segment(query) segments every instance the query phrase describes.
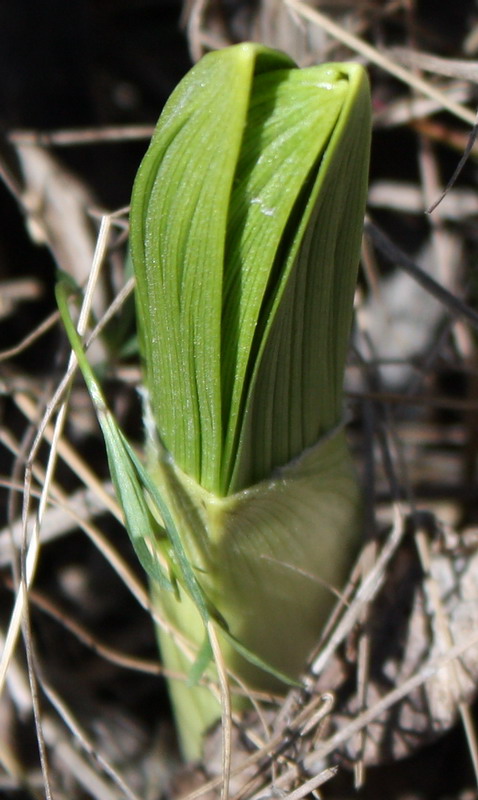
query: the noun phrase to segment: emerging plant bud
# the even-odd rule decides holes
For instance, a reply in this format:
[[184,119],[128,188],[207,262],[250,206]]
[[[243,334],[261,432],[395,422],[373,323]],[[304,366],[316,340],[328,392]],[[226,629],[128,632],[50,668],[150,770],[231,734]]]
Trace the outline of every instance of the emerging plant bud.
[[[242,44],[206,55],[180,83],[165,107],[135,183],[131,213],[131,246],[137,284],[138,327],[154,431],[150,432],[148,468],[172,514],[199,584],[235,639],[273,667],[293,677],[297,677],[348,574],[361,540],[360,497],[342,428],[343,377],[351,320],[367,185],[371,116],[368,83],[364,70],[357,64],[328,64],[299,70],[286,55],[255,44]],[[167,617],[195,643],[203,639],[204,627],[191,599],[180,588],[178,596],[152,588]],[[172,688],[179,718],[199,732],[219,713],[198,688],[198,718],[196,726],[182,696],[186,688],[177,684]],[[228,665],[253,686],[277,689],[277,680],[244,660],[227,641],[223,643]],[[163,651],[172,667],[184,666],[174,644],[162,637]],[[187,755],[198,754],[186,730],[182,736]]]

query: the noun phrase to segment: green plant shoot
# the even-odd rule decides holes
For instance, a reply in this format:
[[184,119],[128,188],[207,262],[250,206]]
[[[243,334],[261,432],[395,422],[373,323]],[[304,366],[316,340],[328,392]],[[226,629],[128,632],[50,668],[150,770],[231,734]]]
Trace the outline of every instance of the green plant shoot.
[[[148,498],[156,494],[172,522],[176,544],[165,534],[145,535],[150,553],[153,539],[176,591],[168,591],[167,581],[152,580],[152,599],[171,624],[197,647],[204,641],[206,610],[215,619],[227,668],[250,687],[277,691],[285,688],[276,672],[297,679],[346,580],[361,541],[361,495],[343,432],[343,379],[351,322],[367,185],[371,116],[368,80],[358,64],[326,64],[300,70],[286,55],[249,42],[206,55],[183,79],[167,103],[135,181],[131,210],[131,249],[136,279],[137,321],[147,395],[147,452]],[[220,715],[219,704],[206,688],[170,683],[184,754],[198,757],[202,732]],[[164,662],[172,669],[191,669],[170,635],[159,633]],[[159,508],[156,524],[172,527]]]

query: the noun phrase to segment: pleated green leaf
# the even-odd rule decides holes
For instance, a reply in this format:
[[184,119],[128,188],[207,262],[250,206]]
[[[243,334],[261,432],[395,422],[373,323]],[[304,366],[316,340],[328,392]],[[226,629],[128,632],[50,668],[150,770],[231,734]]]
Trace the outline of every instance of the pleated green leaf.
[[341,389],[367,177],[370,118],[367,78],[359,65],[324,65],[299,71],[286,56],[258,45],[244,44],[206,55],[191,71],[169,99],[135,182],[131,213],[131,248],[138,283],[137,300],[141,342],[152,408],[161,440],[178,465],[205,488],[221,496],[237,491],[267,476],[271,468],[288,462],[339,420],[341,413]]
[[[235,363],[234,394],[226,441],[223,478],[227,493],[240,490],[268,476],[275,467],[286,464],[339,422],[342,415],[342,383],[350,328],[367,183],[370,128],[370,112],[367,79],[358,65],[326,65],[256,78],[250,116],[243,143],[244,163],[239,162],[238,171],[246,186],[245,199],[236,188],[230,203],[245,227],[238,235],[240,224],[230,226],[232,241],[230,251],[233,268],[226,273],[236,282],[225,310],[234,313],[234,296],[243,298],[244,313],[239,322],[241,341]],[[255,105],[263,112],[263,96],[273,96],[273,109],[256,123]],[[257,129],[262,123],[261,157],[253,158]],[[229,336],[230,327],[225,316],[224,333]]]
[[250,86],[254,69],[289,65],[289,59],[246,47],[223,51],[221,59],[205,58],[179,85],[164,110],[156,133],[136,178],[131,211],[131,247],[138,285],[137,299],[140,334],[147,371],[147,382],[160,434],[167,448],[186,471],[211,488],[219,489],[223,440],[221,375],[223,268],[225,257],[225,238],[230,199],[248,106]]

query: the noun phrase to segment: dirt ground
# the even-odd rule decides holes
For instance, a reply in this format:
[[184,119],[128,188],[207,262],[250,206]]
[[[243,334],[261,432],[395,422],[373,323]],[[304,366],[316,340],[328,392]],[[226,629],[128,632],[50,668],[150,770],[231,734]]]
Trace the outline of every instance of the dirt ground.
[[[233,722],[231,799],[305,797],[417,800],[469,800],[478,797],[475,691],[478,678],[478,362],[476,149],[474,145],[451,190],[431,214],[427,212],[446,186],[468,145],[477,103],[478,8],[471,0],[318,0],[306,6],[297,0],[187,0],[183,8],[178,0],[18,0],[0,5],[0,513],[0,798],[95,799],[217,797],[224,784],[220,732],[210,732],[201,764],[186,767],[180,762],[144,579],[123,528],[112,492],[101,434],[81,377],[75,374],[64,412],[59,389],[71,356],[53,294],[60,273],[83,288],[91,271],[99,236],[102,269],[93,296],[92,320],[104,325],[88,352],[112,409],[131,440],[141,448],[140,379],[127,257],[127,210],[134,175],[165,100],[192,63],[207,50],[251,38],[290,52],[299,64],[358,59],[369,68],[374,116],[369,203],[346,383],[349,433],[367,499],[364,550],[354,578],[347,612],[310,660],[304,689]],[[108,308],[118,299],[115,320],[107,325]]]

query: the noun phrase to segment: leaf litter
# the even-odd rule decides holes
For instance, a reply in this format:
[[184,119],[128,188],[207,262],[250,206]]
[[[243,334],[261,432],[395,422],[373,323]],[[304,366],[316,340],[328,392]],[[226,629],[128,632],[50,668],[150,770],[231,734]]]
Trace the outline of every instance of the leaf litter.
[[[475,118],[460,87],[476,80],[465,62],[454,72],[453,59],[416,60],[415,47],[400,55],[403,73],[388,68],[397,56],[377,46],[392,23],[400,30],[404,44],[415,29],[400,4],[353,4],[326,10],[334,24],[323,28],[324,16],[294,0],[248,6],[201,2],[185,4],[192,52],[241,38],[269,37],[268,44],[299,52],[302,64],[333,58],[359,58],[371,68],[377,111],[376,163],[372,170],[371,194],[377,183],[386,194],[380,209],[372,209],[374,222],[397,247],[390,260],[372,240],[357,297],[357,322],[348,371],[350,431],[367,496],[367,543],[347,595],[304,675],[304,689],[291,691],[285,699],[253,697],[253,711],[233,716],[230,797],[303,797],[320,789],[324,797],[347,797],[347,777],[353,770],[365,796],[405,797],[405,790],[393,784],[394,764],[409,778],[408,790],[456,798],[476,792],[476,748],[471,707],[476,691],[478,665],[477,620],[478,570],[475,487],[477,435],[476,336],[470,324],[477,298],[472,268],[476,239],[469,216],[448,218],[447,203],[474,185],[472,162],[428,220],[424,212],[437,200],[454,169],[448,138]],[[86,436],[95,438],[95,451],[101,451],[98,430],[88,424],[86,433],[59,418],[60,398],[51,404],[58,381],[52,370],[45,395],[40,395],[33,376],[19,366],[14,352],[2,364],[2,393],[11,411],[2,424],[2,448],[10,452],[11,474],[5,473],[5,491],[11,491],[11,523],[19,525],[18,489],[25,466],[29,469],[24,510],[27,531],[21,543],[6,524],[0,534],[5,610],[11,602],[10,575],[16,588],[17,615],[2,614],[2,636],[13,643],[28,601],[33,625],[22,626],[28,643],[29,666],[42,702],[30,694],[24,651],[3,645],[5,687],[0,705],[0,721],[7,734],[0,750],[2,790],[26,787],[31,796],[116,798],[216,796],[223,780],[217,730],[205,741],[205,762],[190,769],[179,768],[172,744],[170,722],[159,698],[164,692],[152,678],[146,689],[122,677],[136,651],[139,671],[145,651],[156,662],[146,592],[130,567],[120,570],[122,579],[110,578],[108,563],[131,560],[120,533],[108,520],[105,549],[88,544],[89,559],[74,554],[87,547],[72,528],[68,506],[76,493],[85,498],[82,526],[104,527],[109,490],[103,456],[82,466]],[[419,347],[385,348],[404,309],[394,302],[416,284],[401,269],[408,257],[443,290],[444,303],[435,296],[433,313],[418,301],[421,312]],[[461,750],[462,778],[451,775],[441,793],[417,759],[460,720],[469,738]],[[31,585],[37,571],[36,585],[92,633],[89,646],[67,645],[62,659],[44,641],[60,642],[66,635],[61,628],[42,624]],[[135,408],[136,372],[131,380],[120,356],[104,374],[115,390],[110,400],[122,423]],[[422,197],[420,208],[397,207],[393,179],[405,177],[389,166],[393,138],[406,130],[408,139],[403,158],[410,187]],[[443,119],[441,144],[435,145],[414,127],[413,103],[426,96],[435,104],[423,107],[421,120]],[[57,421],[50,462],[45,461],[44,437],[32,453],[27,434],[50,416]],[[99,249],[108,271],[124,264],[124,250],[115,250],[115,216]],[[89,227],[72,229],[64,219],[55,233],[65,248],[46,242],[58,261],[76,236],[90,237]],[[34,709],[43,757],[43,778],[33,748],[27,755],[18,744],[30,726]],[[443,29],[434,34],[438,52],[461,54]],[[382,111],[404,100],[401,122],[387,123]],[[9,315],[24,313],[24,289],[19,286],[18,297],[9,298]],[[69,402],[85,408],[83,385],[73,382]],[[123,669],[108,662],[108,646],[126,654]],[[65,508],[53,541],[47,523],[50,514]],[[92,584],[95,575],[107,582],[109,598]],[[421,32],[422,51],[431,51],[433,38]],[[157,720],[144,712],[144,691],[149,705],[154,702]],[[103,294],[94,312],[100,320],[107,307]],[[80,660],[68,681],[58,671],[72,669],[72,657]],[[54,150],[54,173],[66,170]],[[99,659],[94,639],[104,642],[106,651]],[[30,505],[43,490],[39,508],[31,515]],[[445,100],[457,87],[465,100]],[[107,702],[103,699],[107,685],[118,687]],[[121,632],[117,606],[127,609]],[[86,138],[101,140],[101,130],[91,129]],[[382,319],[375,329],[363,321],[378,316]],[[32,284],[30,303],[38,302],[37,284]],[[36,333],[25,330],[27,350]],[[89,201],[81,193],[76,195],[83,210]],[[134,134],[116,130],[119,141]],[[412,757],[419,771],[406,771]],[[73,487],[63,462],[76,477]],[[57,451],[63,459],[53,471]],[[104,635],[113,619],[112,637]],[[452,248],[442,245],[451,236]]]

